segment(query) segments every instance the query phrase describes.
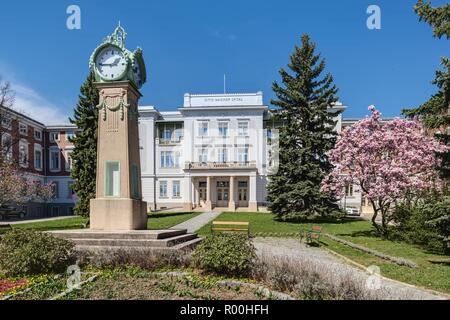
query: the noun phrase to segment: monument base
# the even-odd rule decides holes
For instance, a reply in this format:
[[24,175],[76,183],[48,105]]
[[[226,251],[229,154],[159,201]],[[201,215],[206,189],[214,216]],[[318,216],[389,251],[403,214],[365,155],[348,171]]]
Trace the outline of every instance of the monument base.
[[91,199],[90,204],[90,228],[93,230],[101,230],[105,231],[118,230],[147,230],[147,203],[140,200],[128,199],[117,199],[97,198],[95,199]]

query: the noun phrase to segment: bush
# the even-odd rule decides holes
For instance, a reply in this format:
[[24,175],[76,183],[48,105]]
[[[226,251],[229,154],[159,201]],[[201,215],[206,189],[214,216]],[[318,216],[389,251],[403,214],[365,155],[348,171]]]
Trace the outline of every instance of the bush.
[[0,244],[0,271],[9,276],[14,276],[31,275],[47,273],[55,273],[64,271],[66,267],[72,263],[74,258],[74,244],[67,240],[54,237],[49,234],[30,230],[24,230],[16,229],[6,233],[1,239]]
[[441,253],[450,253],[450,245],[449,241],[450,231],[450,196],[438,198],[428,196],[415,203],[405,202],[397,205],[392,216],[396,223],[396,227],[392,229],[392,237],[406,241],[415,244],[420,245],[430,250]]
[[199,268],[209,272],[220,274],[239,276],[247,275],[251,268],[253,263],[256,258],[255,248],[247,235],[230,233],[224,233],[206,237],[199,245],[198,245],[192,256],[194,265]]

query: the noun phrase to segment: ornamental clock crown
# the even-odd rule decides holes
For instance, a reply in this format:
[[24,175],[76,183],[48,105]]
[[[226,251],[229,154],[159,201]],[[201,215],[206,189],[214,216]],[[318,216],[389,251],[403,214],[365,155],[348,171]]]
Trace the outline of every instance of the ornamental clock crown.
[[131,81],[139,90],[146,81],[146,69],[142,49],[138,48],[133,52],[129,51],[125,46],[125,41],[127,37],[127,34],[119,21],[119,24],[111,35],[107,36],[105,40],[95,49],[90,58],[90,70],[94,72],[97,82]]

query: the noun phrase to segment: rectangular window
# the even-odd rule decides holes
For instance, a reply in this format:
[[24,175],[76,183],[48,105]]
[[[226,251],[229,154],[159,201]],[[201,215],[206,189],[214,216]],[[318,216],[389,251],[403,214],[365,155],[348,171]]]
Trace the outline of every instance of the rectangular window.
[[199,136],[208,136],[208,127],[209,125],[207,121],[204,121],[199,123]]
[[246,147],[244,148],[238,148],[238,162],[243,163],[248,162],[248,148]]
[[198,154],[198,160],[200,163],[204,163],[208,162],[208,150],[206,149],[199,149]]
[[71,155],[72,151],[66,151],[65,158],[65,170],[68,172],[70,172],[72,168],[72,160]]
[[26,124],[20,123],[19,124],[19,131],[21,135],[25,135],[25,137],[28,133],[28,126]]
[[179,198],[180,196],[180,181],[173,181],[173,186],[172,184],[173,189],[172,191],[174,199],[175,198]]
[[238,122],[238,135],[241,136],[248,136],[248,122],[240,121],[242,122]]
[[161,168],[179,168],[180,164],[180,152],[176,151],[177,152],[169,151],[162,151],[161,153],[160,162]]
[[2,150],[6,159],[9,160],[13,159],[12,158],[12,142],[11,135],[4,133],[3,132],[2,138],[2,142],[1,140],[2,146]]
[[11,125],[12,121],[11,117],[8,117],[7,115],[3,115],[5,116],[2,116],[2,123],[1,123],[3,127],[7,129],[11,129]]
[[228,153],[227,148],[219,148],[218,151],[218,162],[226,163],[228,160]]
[[110,197],[119,197],[120,195],[120,163],[117,161],[110,161],[106,162],[106,171],[105,169],[106,177],[106,181],[105,196]]
[[167,181],[160,181],[159,186],[160,199],[161,198],[166,198],[167,196]]
[[50,150],[50,170],[55,171],[59,171],[60,169],[60,151],[56,149],[57,150]]
[[171,141],[172,139],[172,130],[167,128],[163,130],[163,139],[166,141]]
[[59,141],[59,133],[57,132],[50,132],[49,135],[50,142],[54,142]]
[[345,188],[345,196],[349,197],[353,196],[353,186],[351,183],[350,185],[346,185]]
[[135,199],[140,199],[139,183],[140,183],[138,167],[136,164],[133,164],[131,168],[132,170],[131,174],[133,175],[131,176],[132,182],[132,197]]
[[66,139],[69,141],[75,137],[75,133],[72,131],[67,131],[66,134]]
[[28,143],[24,142],[20,142],[19,145],[19,161],[21,166],[24,167],[28,167]]
[[228,135],[228,122],[219,122],[219,136],[222,137],[227,137]]
[[162,151],[161,153],[160,162],[161,168],[170,168],[174,166],[173,157],[173,152],[171,151]]
[[42,139],[42,131],[36,130],[35,129],[34,134],[35,139],[41,141]]
[[34,158],[35,165],[34,165],[36,170],[42,170],[42,150],[35,149]]

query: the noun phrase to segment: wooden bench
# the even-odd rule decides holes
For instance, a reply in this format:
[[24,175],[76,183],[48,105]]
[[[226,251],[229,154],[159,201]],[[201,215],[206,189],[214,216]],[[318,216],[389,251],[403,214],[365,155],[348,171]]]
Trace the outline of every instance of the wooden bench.
[[212,234],[217,231],[242,232],[247,232],[248,235],[250,235],[249,222],[224,221],[213,221],[211,225],[211,234]]
[[316,241],[318,245],[322,229],[322,226],[316,226],[312,225],[310,230],[304,230],[301,235],[302,238],[305,237],[307,243],[311,243],[314,241]]

